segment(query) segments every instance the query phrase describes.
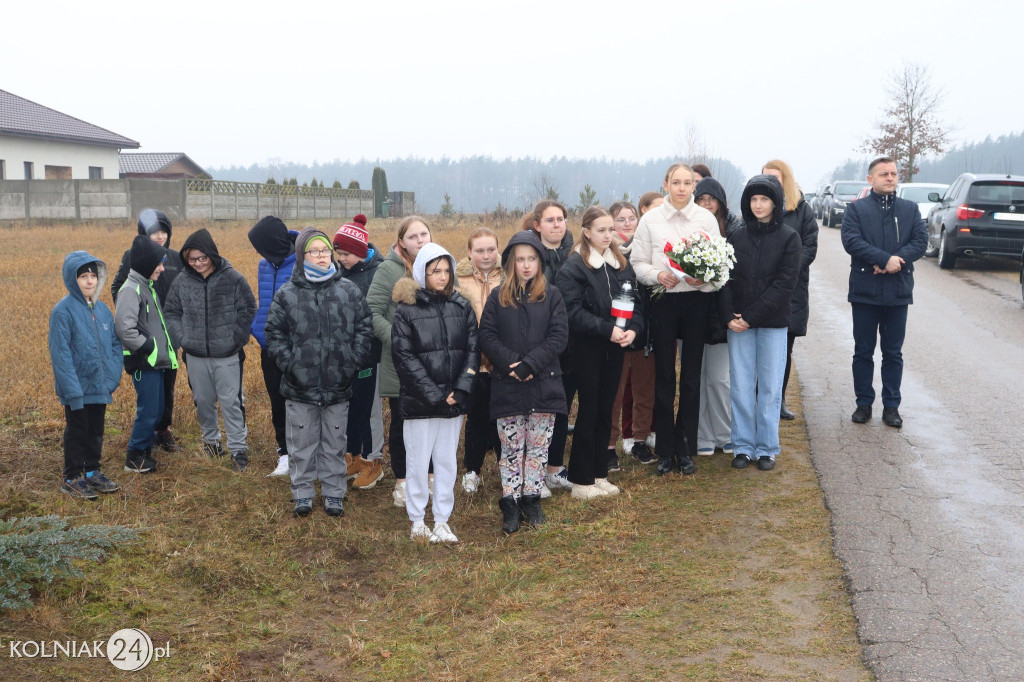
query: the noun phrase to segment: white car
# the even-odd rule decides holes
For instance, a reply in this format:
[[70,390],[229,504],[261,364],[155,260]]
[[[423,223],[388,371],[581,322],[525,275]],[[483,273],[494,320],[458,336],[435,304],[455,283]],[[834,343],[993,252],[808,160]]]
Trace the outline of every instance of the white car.
[[897,196],[914,202],[918,204],[921,217],[927,220],[930,211],[937,203],[928,200],[928,194],[933,193],[943,195],[948,186],[947,184],[929,183],[903,183],[898,186],[897,191]]

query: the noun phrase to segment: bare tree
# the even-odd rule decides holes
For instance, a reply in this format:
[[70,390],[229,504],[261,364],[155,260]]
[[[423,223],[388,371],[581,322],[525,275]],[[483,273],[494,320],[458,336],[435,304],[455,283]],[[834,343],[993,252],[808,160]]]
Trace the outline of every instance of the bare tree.
[[888,155],[895,159],[901,171],[901,181],[910,182],[918,171],[917,160],[920,156],[943,153],[947,146],[950,129],[940,122],[937,114],[945,95],[943,90],[933,85],[928,67],[916,62],[905,62],[901,69],[890,75],[887,89],[888,103],[884,110],[884,120],[878,123],[879,135],[865,140],[861,147],[861,151]]
[[538,200],[550,200],[559,201],[558,182],[544,171],[539,176],[534,178],[533,183],[534,192]]
[[685,130],[677,139],[678,157],[691,165],[700,163],[711,166],[711,154],[701,129],[695,119],[691,117],[687,122]]

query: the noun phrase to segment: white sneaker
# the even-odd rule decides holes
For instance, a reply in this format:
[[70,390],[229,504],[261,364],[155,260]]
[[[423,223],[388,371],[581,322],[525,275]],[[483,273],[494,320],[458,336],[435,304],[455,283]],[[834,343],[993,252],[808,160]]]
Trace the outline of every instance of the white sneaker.
[[280,455],[276,467],[267,477],[281,476],[285,476],[289,474],[289,459],[288,455]]
[[410,536],[411,541],[423,539],[433,542],[435,541],[434,535],[428,527],[421,521],[413,524]]
[[602,490],[596,485],[574,485],[570,496],[575,499],[586,500],[592,499],[608,495],[608,493]]
[[635,443],[635,439],[631,438],[625,438],[622,440],[623,446],[623,454],[630,454]]
[[540,498],[543,499],[549,499],[552,495],[551,490],[545,485],[541,485]]
[[567,479],[567,471],[564,467],[555,473],[546,473],[545,480],[547,487],[554,491],[558,489],[567,490],[571,490],[573,487],[573,483]]
[[471,494],[475,493],[479,489],[480,479],[479,475],[477,473],[470,471],[465,474],[462,478],[462,486],[465,492]]
[[656,433],[652,431],[649,435],[646,440],[647,445],[651,448],[655,448],[656,437]]
[[595,478],[595,486],[609,495],[616,495],[622,492],[620,488],[609,482],[607,478]]
[[393,502],[396,507],[405,508],[406,506],[406,481],[396,482],[396,484],[393,493]]
[[430,541],[432,543],[457,543],[458,539],[446,523],[439,523],[435,525]]

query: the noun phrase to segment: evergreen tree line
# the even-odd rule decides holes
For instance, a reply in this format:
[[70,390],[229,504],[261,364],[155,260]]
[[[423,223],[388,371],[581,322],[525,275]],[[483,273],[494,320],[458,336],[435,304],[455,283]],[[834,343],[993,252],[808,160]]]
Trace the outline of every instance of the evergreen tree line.
[[[940,157],[933,159],[923,159],[919,162],[920,172],[914,176],[914,182],[929,182],[950,184],[959,174],[968,172],[1024,175],[1024,132],[1001,135],[997,137],[988,136],[983,141],[969,143],[952,149]],[[834,169],[825,182],[843,180],[861,179],[865,177],[871,157],[848,159]]]
[[[211,169],[217,179],[252,182],[266,182],[268,178],[297,178],[300,183],[316,179],[330,183],[336,180],[347,187],[351,180],[370,188],[374,167],[381,166],[387,174],[387,184],[393,190],[415,192],[418,213],[439,213],[444,207],[455,212],[480,213],[484,211],[526,209],[553,191],[568,208],[575,208],[588,185],[601,205],[607,206],[627,195],[635,203],[644,192],[661,189],[665,171],[676,159],[668,157],[640,162],[603,159],[572,159],[561,157],[544,160],[529,157],[498,159],[488,156],[475,156],[456,160],[447,158],[435,160],[410,157],[380,161],[336,161],[308,165],[275,161],[247,166],[233,166]],[[732,208],[737,208],[745,177],[737,166],[725,159],[703,160],[726,190]]]

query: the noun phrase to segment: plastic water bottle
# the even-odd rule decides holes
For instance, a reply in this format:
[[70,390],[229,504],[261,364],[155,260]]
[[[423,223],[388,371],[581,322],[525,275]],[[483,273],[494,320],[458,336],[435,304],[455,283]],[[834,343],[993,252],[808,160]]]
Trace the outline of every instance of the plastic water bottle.
[[632,285],[628,282],[622,284],[621,291],[612,299],[612,315],[615,319],[615,325],[621,329],[625,329],[629,320],[632,318],[635,304]]

